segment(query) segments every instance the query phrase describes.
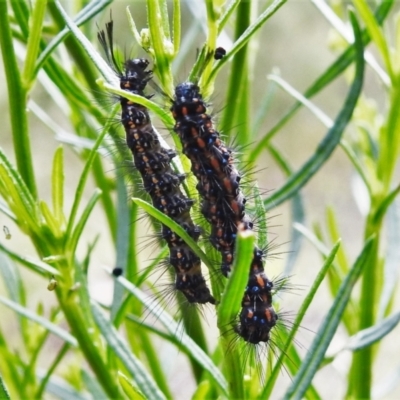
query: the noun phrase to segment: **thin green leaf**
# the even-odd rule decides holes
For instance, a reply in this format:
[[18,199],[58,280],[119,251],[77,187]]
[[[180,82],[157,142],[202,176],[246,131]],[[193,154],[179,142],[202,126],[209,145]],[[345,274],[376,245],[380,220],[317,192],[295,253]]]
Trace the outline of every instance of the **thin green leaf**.
[[51,364],[47,369],[46,371],[46,375],[43,377],[39,387],[34,397],[38,399],[42,398],[47,385],[56,368],[63,359],[66,354],[67,354],[69,349],[70,349],[70,344],[68,343],[64,343],[64,345],[57,354],[54,360]]
[[207,255],[202,251],[198,245],[180,225],[148,203],[141,199],[137,198],[132,198],[132,201],[135,203],[147,213],[171,229],[182,238],[185,242],[198,257],[205,263],[208,268],[212,270],[212,263],[209,259]]
[[44,201],[40,201],[39,204],[39,208],[41,212],[41,214],[44,219],[44,223],[42,222],[42,228],[48,229],[48,232],[51,232],[52,236],[52,240],[56,241],[55,240],[55,238],[60,237],[60,227],[58,223],[58,222],[46,203]]
[[390,107],[386,122],[379,137],[380,153],[378,164],[378,169],[377,173],[386,191],[390,191],[391,180],[393,173],[398,162],[398,158],[400,151],[400,141],[398,140],[400,133],[400,116],[398,112],[398,104],[400,104],[400,85],[397,83],[392,86],[390,96]]
[[255,212],[257,223],[258,231],[257,244],[258,248],[262,249],[266,249],[268,245],[268,229],[266,215],[263,204],[263,200],[261,196],[260,191],[257,185],[255,185],[253,191],[253,195],[255,208]]
[[207,380],[203,380],[197,387],[195,392],[192,397],[192,400],[203,400],[209,398],[210,398],[210,393],[209,395],[210,387],[210,382]]
[[[283,355],[287,354],[295,336],[309,307],[312,302],[319,287],[331,266],[340,247],[340,241],[338,241],[329,254],[325,262],[314,281],[298,312],[297,316],[289,333],[285,343],[280,350]],[[267,383],[259,397],[261,399],[269,398],[271,394],[281,369],[281,366],[283,362],[283,358],[281,355],[276,363]],[[289,358],[289,363],[293,363],[293,359]]]
[[27,51],[25,61],[24,69],[22,75],[22,81],[26,88],[30,89],[34,81],[35,75],[35,63],[38,55],[41,38],[43,24],[46,10],[47,0],[39,0],[32,3],[32,12],[30,16],[29,23],[29,33],[27,45]]
[[39,260],[33,257],[27,256],[21,256],[18,254],[13,252],[5,247],[0,243],[0,250],[7,254],[11,258],[15,260],[36,272],[46,276],[51,275],[55,276],[60,274],[59,271],[46,263]]
[[[26,304],[26,293],[24,285],[20,275],[19,270],[15,264],[6,256],[6,252],[0,254],[0,274],[3,278],[4,284],[11,300],[23,306],[27,305]],[[19,328],[22,336],[25,343],[29,343],[29,330],[27,325],[27,321],[20,315],[18,319],[19,324]]]
[[0,211],[14,222],[17,223],[17,219],[10,209],[6,204],[5,205],[1,199],[0,200]]
[[0,374],[0,399],[2,400],[6,400],[10,399],[10,396],[4,383]]
[[375,214],[374,219],[374,223],[377,224],[383,219],[388,209],[400,192],[400,185],[398,185],[395,189],[390,192],[382,201],[378,209]]
[[[110,4],[113,0],[92,0],[90,3],[86,4],[84,8],[75,16],[74,21],[77,26],[82,25],[96,15]],[[47,59],[60,43],[70,34],[70,30],[66,27],[56,35],[51,41],[40,55],[37,60],[35,67],[35,76],[39,70]]]
[[[129,231],[134,228],[136,224],[128,223],[126,222],[130,220],[130,210],[128,206],[128,197],[126,185],[123,174],[117,172],[117,228],[116,251],[116,266],[125,270],[128,263],[129,246],[131,245],[132,236]],[[111,307],[111,320],[115,320],[114,319],[123,302],[124,292],[123,287],[116,281],[114,281],[114,286],[113,297]],[[131,207],[136,207],[133,203]]]
[[129,7],[130,6],[126,7],[126,12],[131,32],[136,41],[143,49],[147,51],[147,49],[142,41],[141,35],[140,34],[137,28],[133,18],[130,11]]
[[12,309],[18,313],[35,322],[74,347],[77,347],[78,344],[76,339],[65,330],[52,323],[47,319],[36,314],[21,305],[1,296],[0,297],[0,302]]
[[[164,369],[162,367],[162,359],[160,359],[157,344],[153,341],[153,337],[144,330],[140,329],[136,331],[132,332],[131,338],[134,335],[140,347],[146,349],[146,361],[157,384],[160,389],[165,395],[168,399],[173,397],[170,390],[168,376],[164,373]],[[126,326],[127,330],[130,331],[130,327]],[[135,347],[131,345],[131,346],[135,352]],[[204,370],[200,368],[201,374]],[[120,283],[117,281],[120,286],[124,289]],[[193,363],[192,359],[189,360]]]
[[19,221],[30,226],[34,230],[38,230],[38,210],[35,201],[20,175],[14,168],[9,161],[0,147],[0,192],[5,200],[9,202],[9,205],[15,215],[18,215]]
[[225,291],[222,296],[220,304],[218,308],[218,327],[223,331],[236,319],[238,310],[240,309],[244,291],[248,280],[250,264],[253,258],[255,236],[252,231],[246,230],[248,231],[238,232],[237,239],[235,245],[235,256],[231,274],[226,286]]
[[88,371],[84,369],[82,369],[81,373],[83,382],[85,386],[91,395],[93,399],[107,399],[107,396],[103,389],[96,378]]
[[174,48],[174,55],[176,56],[179,51],[180,47],[181,35],[181,17],[180,4],[180,0],[174,0],[173,5],[173,14],[172,37]]
[[109,91],[109,92],[125,98],[135,103],[140,104],[156,114],[159,117],[166,127],[171,128],[176,124],[173,118],[170,113],[165,111],[165,109],[152,101],[146,98],[121,89],[120,90],[119,83],[109,84],[105,82],[101,79],[98,79],[97,82],[100,88]]
[[71,237],[67,237],[68,242],[67,242],[66,246],[71,253],[71,255],[75,254],[76,248],[80,237],[88,219],[95,205],[99,199],[102,193],[100,189],[95,189],[95,190],[84,210],[81,216],[72,233]]
[[[26,105],[27,101],[27,92],[23,86],[17,61],[14,49],[14,45],[11,34],[9,15],[7,7],[8,1],[0,1],[0,45],[2,53],[8,91],[8,96],[10,111],[12,134],[15,154],[18,170],[32,197],[36,198],[37,191],[32,160],[32,153],[30,145]],[[23,19],[27,18],[28,12]],[[15,4],[20,2],[11,2]]]
[[55,4],[64,19],[65,22],[75,37],[80,43],[99,71],[108,82],[112,84],[118,85],[118,80],[114,72],[110,67],[95,49],[92,44],[82,33],[79,29],[77,25],[72,21],[64,10],[59,1],[55,0]]
[[[355,49],[355,44],[351,44],[342,54],[342,55],[325,70],[304,93],[305,97],[310,98],[320,92],[325,87],[339,76],[354,60],[356,54]],[[297,102],[263,137],[254,148],[250,155],[249,159],[256,160],[272,138],[291,118],[301,107],[301,103]],[[389,0],[380,3],[375,12],[375,17],[378,23],[381,25],[388,15],[394,3],[394,0]],[[363,43],[365,47],[369,42],[370,38],[365,30],[362,33]]]
[[[330,238],[333,242],[338,241],[341,237],[336,218],[335,213],[332,207],[327,207],[327,225],[329,230]],[[343,275],[348,273],[350,267],[347,258],[345,251],[343,247],[341,247],[338,253],[337,262]]]
[[[189,76],[189,81],[199,82],[199,87],[201,88],[203,96],[207,99],[213,93],[214,89],[213,81],[209,81],[209,85],[204,85],[203,82],[207,82],[212,69],[213,61],[213,50],[217,47],[218,27],[218,20],[220,13],[221,4],[217,1],[211,1],[213,2],[205,1],[207,20],[207,38],[200,55],[197,60]],[[196,71],[198,65],[200,67],[199,60],[201,64],[201,69]],[[197,75],[201,72],[200,82]]]
[[384,271],[384,285],[382,289],[379,304],[379,308],[377,318],[379,320],[386,316],[389,310],[390,305],[393,301],[393,297],[397,294],[397,290],[396,290],[399,279],[399,275],[398,260],[400,260],[400,199],[398,198],[388,209],[386,224],[387,230],[387,241]]
[[316,336],[298,373],[294,379],[293,383],[285,394],[284,399],[302,399],[312,381],[317,370],[334,335],[339,324],[344,310],[350,298],[351,293],[354,286],[362,272],[374,243],[375,239],[371,237],[365,244],[363,249],[352,268],[340,287],[335,300],[328,313]]
[[[302,197],[300,191],[293,196],[292,201],[291,210],[292,208],[292,227],[291,232],[290,247],[288,252],[288,256],[285,267],[284,272],[284,276],[289,276],[294,268],[297,257],[300,252],[301,244],[303,239],[303,235],[295,228],[295,223],[300,224],[304,223],[305,217],[305,212]],[[282,154],[274,146],[270,145],[269,147],[269,151],[277,163],[281,168],[288,177],[292,174],[292,170],[288,162],[284,158]]]
[[298,231],[313,244],[313,246],[322,254],[320,255],[326,256],[329,254],[329,250],[327,246],[313,233],[303,225],[298,223],[294,223],[294,228]]
[[[329,251],[325,244],[314,234],[302,225],[295,223],[295,229],[302,233],[316,248],[321,254],[324,258],[328,256]],[[341,283],[348,271],[347,269],[343,274],[338,266],[337,268],[336,262],[333,269],[329,271],[328,276],[328,282],[330,291],[332,296],[335,297],[339,288]],[[356,305],[355,306],[355,301],[351,299],[349,302],[349,307],[347,307],[345,311],[342,319],[345,326],[350,334],[355,332],[357,324],[356,323],[355,315],[357,315],[358,309]]]
[[98,305],[92,300],[92,309],[93,315],[99,328],[108,344],[115,354],[125,366],[137,384],[142,393],[149,399],[165,399],[164,395],[157,386],[150,375],[146,371],[139,359],[137,359],[127,346],[109,320],[106,319]]
[[25,40],[26,42],[29,35],[29,29],[28,24],[30,13],[30,9],[26,1],[10,1],[11,5],[13,9],[14,15],[18,25],[19,25],[21,32]]
[[[266,121],[268,117],[268,113],[273,102],[277,91],[277,85],[274,81],[269,81],[266,86],[264,95],[260,102],[260,105],[258,106],[256,114],[254,118],[254,122],[251,131],[251,140],[256,141],[261,130],[262,124]],[[279,71],[274,71],[275,75]]]
[[160,80],[162,89],[167,95],[171,97],[173,92],[173,77],[171,67],[171,61],[174,55],[174,45],[171,43],[169,27],[169,19],[165,1],[153,0],[147,0],[148,24],[151,44],[153,49],[152,53],[156,67],[156,71],[157,75]]
[[375,18],[368,5],[366,1],[362,0],[354,0],[354,5],[359,13],[368,31],[370,36],[380,52],[389,75],[393,84],[395,81],[395,77],[391,62],[389,49],[387,40],[386,40],[381,28]]
[[212,378],[226,395],[228,392],[228,386],[224,378],[219,370],[199,346],[182,330],[182,326],[177,323],[164,309],[160,304],[155,301],[149,304],[148,298],[142,291],[122,277],[117,277],[118,281],[136,298],[148,309],[150,313],[154,315],[161,324],[166,328],[170,335],[175,337],[180,342],[182,347],[185,348],[188,353],[193,358],[206,370],[209,372]]
[[[17,303],[25,305],[25,293],[23,283],[20,275],[17,268],[11,260],[4,254],[0,252],[0,274],[2,277],[4,282],[4,286],[6,289],[11,300]],[[0,249],[2,249],[1,244]]]
[[333,121],[318,107],[312,102],[299,92],[295,89],[287,82],[279,76],[271,74],[266,77],[277,84],[284,90],[300,103],[312,112],[312,114],[328,128],[331,128],[333,125]]
[[128,377],[123,374],[123,373],[119,371],[118,376],[119,382],[124,392],[128,397],[129,399],[136,400],[146,400],[146,398],[137,388]]
[[82,393],[80,392],[64,380],[58,377],[54,377],[49,380],[46,389],[46,393],[53,395],[58,399],[63,400],[88,400],[88,397],[86,393]]
[[221,17],[218,25],[219,27],[219,33],[221,32],[226,24],[230,18],[232,14],[236,9],[240,2],[240,0],[231,0],[229,4]]
[[0,352],[2,356],[0,359],[0,366],[1,370],[2,378],[8,385],[8,389],[11,393],[15,393],[27,396],[26,395],[26,391],[22,384],[22,380],[23,378],[20,373],[20,368],[22,367],[21,362],[15,355],[7,342],[5,337],[0,328]]
[[387,318],[386,318],[375,325],[369,328],[360,331],[356,334],[349,338],[349,340],[345,347],[345,349],[352,351],[356,351],[371,345],[384,337],[389,333],[397,326],[400,321],[400,312],[399,312]]
[[[323,0],[311,0],[311,1],[337,32],[350,44],[352,44],[354,39],[352,34],[349,30],[345,20],[344,21],[340,18],[334,5],[328,3]],[[364,54],[366,63],[375,71],[387,88],[390,84],[389,75],[382,69],[376,60],[374,56],[370,51],[366,50]]]
[[[156,334],[161,338],[169,342],[178,348],[179,352],[186,354],[191,365],[194,377],[198,383],[202,379],[205,371],[201,364],[193,357],[187,342],[182,345],[181,340],[181,335],[176,334],[184,331],[181,329],[172,333],[167,333],[156,326],[148,324],[134,315],[130,314],[126,318],[137,325],[139,329],[135,330],[136,334],[135,337],[140,336],[140,340],[141,347],[146,348],[146,355],[147,361],[158,384],[168,398],[172,397],[167,386],[158,355],[149,339],[149,335],[145,331]],[[198,318],[197,308],[187,308],[182,310],[183,326],[190,328],[191,342],[196,344],[206,354],[207,351],[204,337],[200,319]],[[157,307],[160,311],[162,308],[166,309],[165,305],[162,307],[160,303]],[[127,332],[131,332],[130,327]],[[193,314],[195,310],[197,314]]]
[[[98,137],[88,157],[85,165],[81,175],[79,181],[75,194],[74,201],[72,207],[71,212],[69,216],[67,229],[66,232],[66,237],[69,238],[71,234],[74,224],[76,216],[83,194],[84,189],[89,175],[90,169],[94,161],[97,154],[98,149],[107,133],[110,126],[111,120],[105,124],[104,128]],[[117,108],[115,108],[111,115],[115,115]]]
[[231,326],[237,321],[237,315],[243,299],[244,290],[248,281],[249,271],[249,267],[253,258],[255,236],[251,230],[238,233],[235,245],[235,256],[231,274],[222,297],[221,302],[218,308],[217,324],[221,332],[221,344],[226,354],[224,361],[226,373],[230,384],[231,396],[234,398],[240,398],[244,397],[245,389],[243,379],[243,371],[241,354],[243,350],[241,345],[232,346],[234,338],[234,331]]
[[[250,86],[250,61],[248,43],[246,42],[239,52],[235,56],[232,63],[227,92],[226,101],[230,106],[224,110],[219,126],[222,131],[228,132],[232,132],[234,127],[240,126],[240,135],[236,136],[235,141],[238,146],[244,147],[249,143],[250,131],[250,94],[249,90]],[[238,7],[234,33],[235,39],[245,33],[249,28],[251,21],[251,14],[252,2],[241,2]],[[209,84],[204,87],[212,87],[214,82],[210,79]],[[210,92],[204,91],[203,95],[207,97]],[[219,61],[223,62],[228,56]]]
[[369,178],[367,176],[364,166],[355,152],[348,142],[347,143],[346,139],[342,138],[340,144],[345,153],[348,157],[352,163],[359,175],[363,181],[367,189],[369,194],[372,195],[372,191],[371,182]]
[[[187,355],[192,359],[191,352],[190,354],[190,349],[185,346],[187,345],[182,345],[181,338],[174,334],[171,334],[154,325],[147,323],[134,315],[130,314],[126,316],[127,319],[137,325],[138,327],[143,328],[149,332],[156,335],[162,339],[163,339],[177,347],[179,351]],[[160,310],[162,307],[160,304]]]
[[355,77],[341,111],[338,115],[333,126],[319,145],[311,158],[294,174],[288,179],[284,185],[271,196],[264,201],[266,210],[273,208],[287,200],[299,191],[308,181],[314,174],[320,170],[322,166],[328,159],[340,141],[343,132],[351,118],[359,96],[360,95],[363,82],[364,70],[363,45],[360,31],[356,21],[353,17],[352,22],[355,36],[356,56],[356,68]]
[[60,228],[64,222],[63,206],[64,204],[64,185],[63,148],[59,147],[56,151],[54,155],[53,162],[52,185],[52,192],[53,212],[55,218]]

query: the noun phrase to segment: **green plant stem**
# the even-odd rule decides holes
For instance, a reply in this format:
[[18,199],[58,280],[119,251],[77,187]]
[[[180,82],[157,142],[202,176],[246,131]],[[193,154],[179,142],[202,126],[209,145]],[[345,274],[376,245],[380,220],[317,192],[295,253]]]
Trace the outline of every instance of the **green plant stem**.
[[[76,339],[83,354],[103,388],[110,398],[114,399],[119,398],[120,395],[116,377],[113,377],[111,367],[105,363],[102,350],[103,348],[99,331],[94,321],[91,313],[91,309],[87,307],[88,300],[85,288],[86,281],[76,265],[73,265],[73,254],[76,253],[70,249],[75,247],[69,243],[69,251],[64,249],[64,245],[59,242],[47,240],[41,237],[34,240],[34,244],[40,256],[51,254],[63,254],[66,256],[54,266],[61,273],[58,286],[55,292],[61,309],[65,317],[73,335]],[[77,282],[82,283],[82,287],[76,286]]]
[[116,378],[112,377],[108,367],[101,356],[101,348],[99,340],[94,340],[92,332],[97,332],[93,321],[88,321],[83,314],[79,303],[76,299],[78,294],[67,288],[62,291],[57,289],[57,296],[62,310],[73,334],[78,341],[81,350],[103,388],[110,398],[114,399],[119,398],[120,394],[116,382]]
[[30,12],[26,2],[25,1],[21,1],[15,0],[17,1],[12,1],[10,2],[13,10],[15,19],[19,26],[23,36],[26,41],[29,35],[29,30],[28,23]]
[[382,182],[386,192],[390,190],[390,186],[393,173],[398,162],[398,158],[400,150],[400,116],[398,110],[400,99],[400,87],[399,78],[397,75],[396,80],[397,83],[392,86],[390,96],[390,108],[388,113],[386,126],[382,131],[379,139],[381,150],[381,155],[378,161],[378,171],[379,177]]
[[22,75],[22,81],[24,86],[28,91],[31,87],[34,82],[36,74],[35,73],[35,63],[37,58],[41,40],[41,36],[42,32],[43,22],[46,10],[47,0],[38,0],[33,3],[32,10],[29,23],[30,27],[27,46],[27,51],[25,59],[25,63]]
[[49,331],[44,331],[40,336],[39,334],[35,342],[35,345],[30,353],[29,359],[29,363],[24,370],[24,375],[22,385],[26,388],[28,393],[33,391],[36,386],[36,380],[35,371],[37,367],[36,363],[40,353],[47,340],[49,335]]
[[[362,277],[360,304],[360,317],[358,330],[362,330],[375,324],[377,312],[377,305],[378,285],[381,280],[380,276],[382,272],[379,266],[379,238],[382,224],[382,220],[374,222],[375,213],[371,212],[367,220],[367,225],[365,235],[365,239],[375,233],[376,239],[373,243],[369,257],[364,269]],[[373,347],[369,346],[354,353],[354,356],[350,372],[348,395],[353,398],[360,399],[370,398],[370,394],[372,383]]]
[[236,252],[232,272],[227,284],[218,308],[218,327],[221,333],[221,344],[227,359],[224,360],[225,374],[228,378],[232,398],[236,398],[240,399],[244,398],[245,389],[244,387],[242,362],[246,363],[246,356],[243,361],[241,357],[243,353],[245,344],[242,339],[237,337],[234,328],[237,324],[237,313],[241,306],[244,289],[248,280],[249,272],[249,264],[248,260],[252,259],[254,249],[255,237],[251,231],[245,231],[238,234],[236,245]]
[[[370,327],[374,324],[376,314],[374,306],[377,296],[376,276],[378,272],[378,256],[379,242],[378,237],[372,249],[371,256],[366,265],[362,281],[361,297],[360,302],[360,311],[361,315],[359,329],[360,330]],[[354,353],[353,367],[349,385],[354,386],[354,398],[370,398],[370,392],[372,384],[373,349],[372,345]]]
[[[358,329],[362,330],[373,326],[376,322],[378,308],[377,306],[379,293],[383,272],[379,260],[379,248],[382,225],[388,206],[394,197],[391,193],[391,184],[393,173],[397,164],[400,146],[399,136],[400,126],[400,120],[398,112],[398,106],[400,98],[400,88],[397,75],[395,78],[392,71],[391,76],[392,85],[390,96],[390,106],[387,118],[387,122],[379,137],[379,143],[380,151],[377,166],[378,183],[371,186],[371,208],[367,220],[365,231],[365,238],[375,234],[376,240],[362,277],[362,281],[360,301],[360,317]],[[370,398],[371,394],[374,347],[368,346],[355,352],[350,372],[348,395],[353,398]],[[377,40],[378,31],[373,37]]]
[[7,83],[10,109],[11,124],[15,155],[18,169],[29,190],[33,197],[37,198],[37,192],[32,161],[26,108],[28,96],[28,92],[23,86],[15,55],[14,48],[9,22],[7,5],[7,1],[0,1],[0,41]]
[[[239,146],[247,141],[249,133],[248,102],[249,97],[248,88],[248,41],[238,52],[232,62],[232,67],[230,75],[230,81],[228,87],[228,91],[226,100],[229,105],[225,110],[220,125],[221,130],[227,132],[232,132],[233,127],[239,125],[241,128],[240,135],[237,136]],[[235,40],[241,37],[250,24],[251,6],[251,2],[243,1],[239,5],[237,11],[237,18],[235,30]],[[236,119],[231,117],[236,115]]]
[[[222,336],[221,341],[221,345],[224,350],[225,357],[224,355],[225,376],[228,376],[229,378],[228,382],[230,391],[231,399],[245,399],[245,394],[243,378],[243,368],[241,362],[241,354],[243,353],[244,349],[234,342],[236,338],[233,334],[225,336]],[[232,343],[234,344],[232,347]]]

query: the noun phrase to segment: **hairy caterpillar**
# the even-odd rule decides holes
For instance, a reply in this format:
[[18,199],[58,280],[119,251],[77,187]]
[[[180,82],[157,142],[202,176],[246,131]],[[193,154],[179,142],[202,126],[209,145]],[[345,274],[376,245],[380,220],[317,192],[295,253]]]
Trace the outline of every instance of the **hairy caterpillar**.
[[[153,127],[147,109],[143,106],[133,102],[124,97],[120,97],[121,109],[121,121],[126,131],[126,143],[132,153],[135,165],[141,176],[144,188],[151,198],[153,206],[167,215],[185,229],[188,234],[197,242],[200,234],[200,228],[192,222],[190,211],[193,201],[184,196],[179,187],[186,175],[175,173],[171,166],[171,161],[177,154],[173,151],[162,147]],[[195,255],[182,239],[169,228],[163,225],[161,237],[167,242],[169,249],[169,263],[173,266],[175,273],[175,288],[183,294],[189,303],[216,303],[207,286],[201,271],[201,263],[199,257]],[[98,37],[109,62],[114,68],[120,80],[120,89],[145,97],[144,90],[147,84],[152,77],[152,71],[147,70],[149,62],[142,58],[126,60],[122,69],[114,56],[113,45],[113,22],[106,23],[106,32],[100,30]]]
[[[241,177],[234,164],[232,152],[222,141],[218,132],[214,128],[211,117],[206,112],[206,105],[201,96],[199,87],[190,81],[177,85],[171,110],[176,122],[174,129],[179,136],[182,143],[184,153],[190,160],[192,164],[191,169],[198,181],[197,189],[202,200],[201,212],[205,218],[211,225],[210,241],[221,254],[222,259],[221,270],[224,276],[228,276],[233,262],[235,241],[239,225],[243,230],[252,229],[254,225],[245,214],[246,199],[240,189],[240,183]],[[272,305],[272,297],[273,283],[268,278],[264,271],[263,252],[255,247],[250,265],[248,282],[242,301],[242,309],[235,330],[245,341],[254,344],[268,341],[270,330],[276,325],[278,317]]]

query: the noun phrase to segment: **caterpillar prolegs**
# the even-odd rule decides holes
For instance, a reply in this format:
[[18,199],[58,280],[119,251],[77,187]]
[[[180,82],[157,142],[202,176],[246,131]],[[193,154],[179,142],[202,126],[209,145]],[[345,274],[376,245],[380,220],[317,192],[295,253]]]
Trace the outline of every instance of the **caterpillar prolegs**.
[[[200,233],[199,227],[192,222],[190,211],[193,201],[184,196],[179,187],[185,178],[185,174],[178,174],[171,168],[171,161],[176,155],[175,151],[163,148],[152,125],[148,111],[144,106],[133,102],[124,97],[120,97],[121,111],[121,121],[126,131],[126,143],[132,153],[135,165],[141,176],[144,188],[151,198],[153,206],[167,215],[185,229],[192,239],[198,240]],[[167,243],[170,252],[169,261],[175,272],[175,288],[183,294],[189,303],[216,303],[207,286],[201,271],[201,261],[178,235],[176,235],[169,227],[162,225],[162,237]],[[134,94],[145,97],[144,90],[147,84],[152,77],[152,71],[148,70],[149,61],[141,58],[127,60],[121,68],[114,55],[113,46],[113,22],[106,23],[106,32],[100,30],[98,37],[110,63],[114,68],[120,80],[121,89]]]
[[[202,200],[201,211],[206,220],[211,224],[210,242],[221,254],[222,259],[221,270],[224,276],[228,276],[232,266],[234,255],[234,247],[239,225],[245,230],[252,229],[253,225],[245,213],[246,200],[240,189],[241,176],[235,166],[232,151],[223,143],[218,132],[214,127],[211,117],[206,112],[206,105],[201,96],[199,87],[190,81],[177,85],[171,110],[176,122],[174,129],[179,136],[182,143],[184,153],[191,161],[191,170],[198,180],[197,189]],[[273,283],[268,278],[264,271],[263,252],[255,247],[249,271],[249,280],[242,301],[242,309],[239,316],[239,321],[234,330],[247,342],[255,344],[268,341],[271,329],[276,325],[278,318],[277,314],[272,306],[272,297]]]

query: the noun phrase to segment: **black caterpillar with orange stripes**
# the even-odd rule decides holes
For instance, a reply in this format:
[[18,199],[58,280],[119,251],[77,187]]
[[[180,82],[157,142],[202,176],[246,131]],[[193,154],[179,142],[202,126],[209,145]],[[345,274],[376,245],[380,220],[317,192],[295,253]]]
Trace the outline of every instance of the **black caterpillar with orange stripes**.
[[[190,211],[193,201],[184,196],[179,187],[185,178],[185,174],[177,174],[171,167],[171,161],[177,154],[173,151],[162,147],[150,119],[148,111],[144,106],[133,102],[124,97],[120,97],[122,111],[121,120],[126,132],[126,143],[132,153],[135,165],[141,176],[144,188],[151,198],[153,206],[175,221],[197,242],[200,234],[200,228],[192,222]],[[189,303],[216,303],[209,290],[201,271],[201,262],[198,256],[194,254],[184,241],[168,227],[163,224],[161,237],[167,242],[170,251],[169,262],[175,270],[175,288],[183,294]],[[114,56],[113,45],[113,20],[106,25],[106,32],[102,31],[98,32],[98,38],[106,54],[108,61],[112,65],[120,80],[121,89],[140,96],[145,97],[144,90],[147,84],[152,77],[152,71],[147,70],[149,62],[144,58],[126,60],[122,69]]]
[[[221,271],[224,276],[228,276],[231,270],[234,257],[235,241],[239,225],[243,230],[252,229],[253,225],[245,212],[246,199],[240,189],[240,183],[241,177],[234,164],[233,153],[223,142],[213,125],[212,118],[206,112],[206,105],[196,84],[189,82],[185,82],[176,87],[171,109],[176,122],[174,129],[179,136],[182,143],[184,153],[191,161],[191,170],[198,180],[197,189],[202,200],[201,211],[206,220],[211,224],[210,242],[222,256]],[[242,301],[242,307],[235,330],[246,342],[256,344],[269,341],[271,329],[277,324],[278,316],[272,305],[273,284],[264,272],[263,251],[255,248],[253,254],[253,259],[249,265],[249,280]]]

